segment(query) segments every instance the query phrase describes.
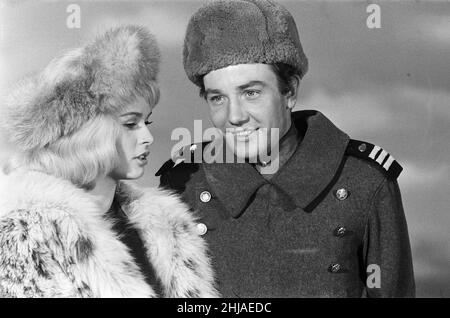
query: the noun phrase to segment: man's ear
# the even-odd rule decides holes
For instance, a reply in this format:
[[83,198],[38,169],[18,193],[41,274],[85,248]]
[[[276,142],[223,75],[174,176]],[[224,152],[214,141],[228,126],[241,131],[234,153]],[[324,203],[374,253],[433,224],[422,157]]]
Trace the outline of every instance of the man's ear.
[[290,78],[290,89],[288,93],[286,95],[287,107],[292,110],[295,106],[297,100],[297,96],[299,88],[300,82],[300,77],[297,75],[295,75]]

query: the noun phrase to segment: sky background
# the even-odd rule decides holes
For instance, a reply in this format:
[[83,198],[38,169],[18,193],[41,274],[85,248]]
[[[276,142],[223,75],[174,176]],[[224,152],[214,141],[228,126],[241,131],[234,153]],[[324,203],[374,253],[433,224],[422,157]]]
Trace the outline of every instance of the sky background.
[[[450,297],[450,38],[450,1],[399,1],[279,1],[294,15],[304,50],[309,59],[309,71],[302,81],[296,109],[318,109],[352,137],[380,145],[394,156],[405,169],[399,178],[412,246],[418,297]],[[211,127],[206,104],[198,96],[198,89],[186,78],[182,64],[182,45],[185,30],[190,17],[204,1],[32,1],[14,0],[0,2],[0,94],[6,94],[12,85],[26,75],[44,68],[51,59],[68,49],[78,47],[110,27],[125,23],[136,23],[148,27],[157,38],[161,49],[162,59],[160,77],[161,99],[153,114],[152,134],[155,138],[145,176],[137,182],[142,185],[156,186],[159,180],[153,175],[161,164],[170,157],[171,148],[178,142],[170,138],[173,128],[184,127],[193,130],[193,120],[202,119],[204,128]],[[366,24],[367,15],[366,8],[371,3],[379,4],[381,11],[381,29],[369,29]],[[66,26],[67,8],[70,3],[77,3],[81,10],[81,29],[70,29]],[[0,135],[0,162],[6,158],[13,149],[4,136]]]

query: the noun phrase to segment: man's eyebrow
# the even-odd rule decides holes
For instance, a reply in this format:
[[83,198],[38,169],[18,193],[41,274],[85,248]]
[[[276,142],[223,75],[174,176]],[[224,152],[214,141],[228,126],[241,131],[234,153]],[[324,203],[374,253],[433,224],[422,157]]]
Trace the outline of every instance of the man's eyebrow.
[[249,87],[251,87],[257,85],[265,86],[265,83],[261,81],[255,80],[254,80],[239,86],[239,90],[243,90]]
[[[262,81],[255,80],[238,86],[238,90],[243,90],[249,87],[251,87],[257,85],[265,86],[266,84]],[[221,91],[218,89],[206,89],[205,91],[205,95],[212,94],[221,94]]]
[[212,94],[219,94],[222,92],[218,89],[206,89],[205,91],[205,95]]

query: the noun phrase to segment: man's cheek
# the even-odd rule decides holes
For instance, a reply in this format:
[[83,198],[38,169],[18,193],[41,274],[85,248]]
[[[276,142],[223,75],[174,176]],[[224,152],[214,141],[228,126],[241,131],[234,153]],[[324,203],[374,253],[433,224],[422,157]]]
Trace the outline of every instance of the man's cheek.
[[222,111],[212,111],[211,114],[211,119],[215,127],[220,129],[225,127],[226,121],[227,121],[226,112]]

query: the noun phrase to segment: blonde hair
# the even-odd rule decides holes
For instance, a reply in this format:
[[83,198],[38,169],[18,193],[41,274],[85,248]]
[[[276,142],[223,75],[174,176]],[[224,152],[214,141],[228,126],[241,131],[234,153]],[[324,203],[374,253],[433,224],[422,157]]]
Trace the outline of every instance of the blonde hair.
[[38,170],[70,181],[74,184],[82,188],[91,189],[95,186],[95,182],[99,177],[103,177],[109,174],[116,166],[118,157],[118,153],[116,143],[121,133],[121,127],[115,116],[102,114],[95,117],[83,124],[81,128],[69,135],[61,138],[45,147],[36,149],[25,153],[17,154],[9,160],[4,170],[6,174],[19,167],[24,166],[30,169]]

